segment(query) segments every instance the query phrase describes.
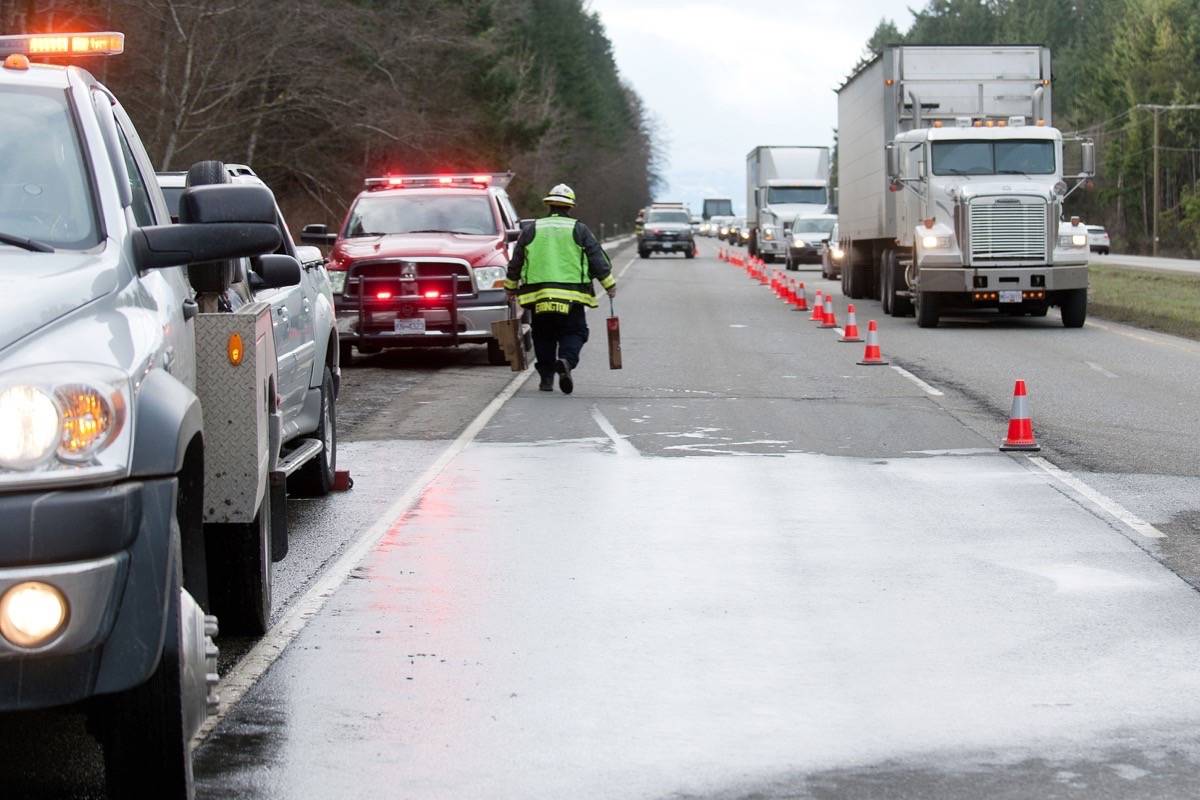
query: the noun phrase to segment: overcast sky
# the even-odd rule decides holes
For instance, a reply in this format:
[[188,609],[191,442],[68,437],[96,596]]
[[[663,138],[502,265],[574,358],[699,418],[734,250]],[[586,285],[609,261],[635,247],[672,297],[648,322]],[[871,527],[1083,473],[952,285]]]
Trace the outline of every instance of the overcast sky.
[[703,197],[730,197],[739,214],[745,210],[745,156],[754,145],[832,145],[832,131],[836,124],[836,89],[861,56],[864,45],[882,16],[892,18],[903,32],[912,21],[907,6],[923,7],[921,0],[792,0],[740,0],[722,3],[699,0],[591,0],[591,7],[599,13],[613,42],[617,64],[624,78],[636,88],[658,120],[667,155],[666,182],[658,198],[688,202],[697,214]]

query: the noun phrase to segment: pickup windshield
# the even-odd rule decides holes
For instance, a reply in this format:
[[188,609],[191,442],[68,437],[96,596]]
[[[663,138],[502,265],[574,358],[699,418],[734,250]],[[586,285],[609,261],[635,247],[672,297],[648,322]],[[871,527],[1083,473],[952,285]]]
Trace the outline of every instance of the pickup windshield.
[[489,198],[484,193],[476,196],[421,194],[408,195],[364,196],[357,201],[351,211],[344,234],[346,238],[399,234],[430,233],[451,233],[465,235],[498,235],[497,225]]
[[1024,175],[1050,175],[1055,173],[1055,150],[1053,142],[1042,140],[1024,141],[955,141],[935,142],[932,146],[933,174],[938,175],[992,175],[1001,174]]
[[74,123],[64,91],[22,89],[7,86],[0,88],[0,209],[0,234],[36,242],[57,249],[86,249],[99,244],[98,227],[89,180]]
[[650,223],[672,223],[690,225],[691,220],[689,214],[683,211],[651,211],[648,215],[646,221]]
[[826,196],[826,191],[824,187],[769,187],[767,191],[767,202],[771,205],[796,204],[825,205],[827,201]]

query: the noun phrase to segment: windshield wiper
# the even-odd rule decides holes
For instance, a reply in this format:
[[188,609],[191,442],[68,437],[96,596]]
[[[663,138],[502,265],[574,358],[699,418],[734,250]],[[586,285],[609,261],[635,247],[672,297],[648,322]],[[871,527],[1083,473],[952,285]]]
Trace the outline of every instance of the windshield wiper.
[[32,239],[17,236],[0,232],[0,244],[5,244],[22,248],[31,252],[52,253],[56,251],[53,247],[45,243]]

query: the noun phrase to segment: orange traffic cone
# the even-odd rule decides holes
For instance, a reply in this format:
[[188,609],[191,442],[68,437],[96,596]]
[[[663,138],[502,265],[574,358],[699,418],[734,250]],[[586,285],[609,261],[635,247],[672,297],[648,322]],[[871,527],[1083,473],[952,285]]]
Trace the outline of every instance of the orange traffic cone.
[[823,329],[831,329],[837,327],[836,318],[830,295],[826,295],[824,299],[823,318],[822,323],[818,326]]
[[808,320],[820,323],[823,322],[824,311],[823,310],[823,293],[821,289],[816,290],[814,302],[811,315]]
[[999,449],[1003,451],[1038,451],[1042,448],[1037,444],[1034,434],[1029,409],[1026,385],[1024,380],[1018,379],[1015,383],[1013,399],[1007,436]]
[[887,365],[889,362],[883,359],[878,341],[877,325],[875,320],[868,321],[868,327],[866,343],[863,359],[856,363],[860,365]]
[[768,272],[765,263],[760,259],[756,259],[759,271],[759,283],[762,285],[768,285]]
[[795,305],[797,296],[797,291],[795,279],[787,278],[785,286],[786,288],[785,294],[783,299],[790,305]]
[[796,306],[796,310],[801,311],[809,311],[808,306],[806,292],[806,288],[804,282],[800,281],[797,289]]
[[855,306],[849,303],[847,310],[847,320],[842,337],[837,341],[842,342],[862,342],[857,325]]

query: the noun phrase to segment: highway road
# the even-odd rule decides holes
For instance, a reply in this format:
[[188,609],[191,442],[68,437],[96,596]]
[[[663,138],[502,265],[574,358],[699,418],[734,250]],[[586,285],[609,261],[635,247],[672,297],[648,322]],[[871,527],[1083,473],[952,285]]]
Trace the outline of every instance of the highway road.
[[[841,344],[724,262],[707,241],[697,260],[617,258],[626,370],[606,370],[600,313],[572,397],[546,393],[501,371],[464,369],[427,402],[480,411],[469,425],[460,414],[435,436],[365,414],[345,453],[360,482],[296,537],[347,535],[346,544],[292,594],[273,632],[223,676],[224,710],[196,752],[200,797],[346,797],[495,798],[988,797],[1156,798],[1200,793],[1197,569],[1196,344],[1105,323],[1065,331],[1054,319],[956,319],[935,331],[918,330],[912,320],[881,320],[882,348],[900,369],[856,366],[862,345]],[[999,453],[1014,378],[1030,384],[1035,428],[1045,448],[1036,458]],[[383,382],[362,391],[406,410],[415,387],[389,392],[385,382],[407,380],[381,364]],[[863,303],[859,323],[879,314],[877,303]],[[465,400],[454,394],[460,380],[477,385]]]

